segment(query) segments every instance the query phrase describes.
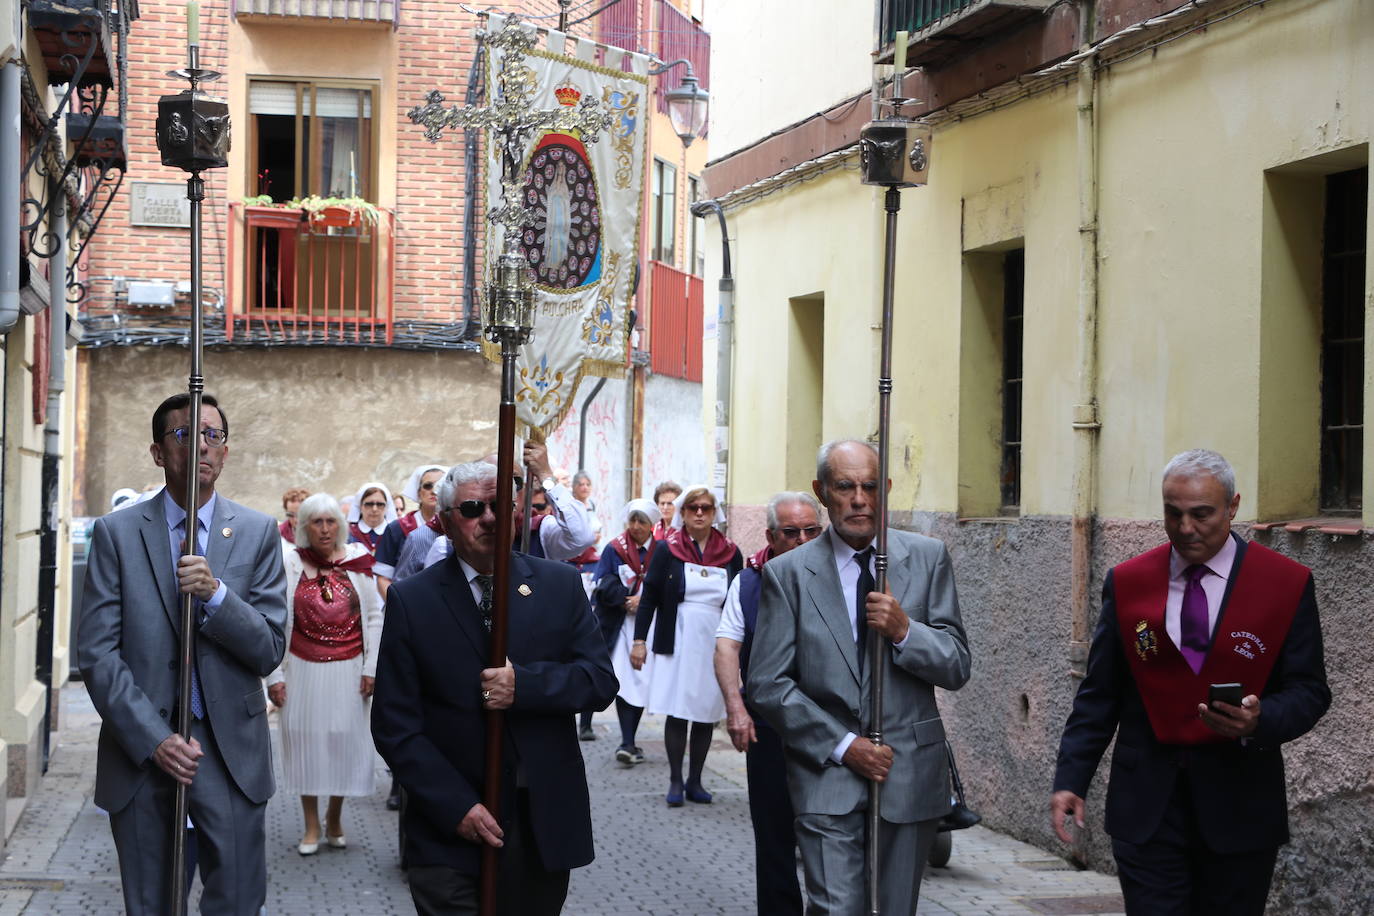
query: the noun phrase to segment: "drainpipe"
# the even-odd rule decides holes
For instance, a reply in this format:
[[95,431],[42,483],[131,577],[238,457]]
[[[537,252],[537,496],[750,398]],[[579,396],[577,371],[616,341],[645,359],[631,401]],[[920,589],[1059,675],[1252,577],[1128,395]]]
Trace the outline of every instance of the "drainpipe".
[[702,217],[713,212],[718,218],[722,244],[722,273],[718,282],[717,353],[715,456],[715,477],[721,490],[722,503],[729,506],[728,476],[734,309],[734,282],[727,228],[723,209],[717,199],[697,201],[689,207],[694,217]]
[[584,401],[580,410],[579,429],[578,462],[577,471],[585,471],[586,467],[585,461],[586,445],[586,431],[587,413],[593,401],[605,386],[606,378],[602,376]]
[[[1095,113],[1095,55],[1089,54],[1079,64],[1077,86],[1077,139],[1080,257],[1078,301],[1078,398],[1073,410],[1074,448],[1073,497],[1071,538],[1072,626],[1069,656],[1071,674],[1078,678],[1084,677],[1092,628],[1089,588],[1092,572],[1092,543],[1096,490],[1096,455],[1100,424],[1097,395],[1098,243],[1098,209]],[[1092,43],[1093,13],[1091,0],[1083,0],[1079,6],[1080,47],[1086,51]]]
[[58,183],[53,189],[55,202],[50,221],[50,228],[56,240],[55,249],[49,260],[49,327],[50,369],[41,478],[41,506],[38,590],[38,623],[35,674],[44,687],[45,702],[42,729],[41,772],[47,773],[50,751],[51,723],[54,679],[53,666],[56,614],[56,587],[58,567],[58,533],[60,518],[59,486],[62,394],[65,389],[67,240],[66,187]]
[[0,335],[5,334],[17,324],[20,315],[19,294],[19,277],[20,149],[20,66],[12,59],[0,68],[0,176],[6,176],[0,183],[0,214],[6,214],[0,221]]

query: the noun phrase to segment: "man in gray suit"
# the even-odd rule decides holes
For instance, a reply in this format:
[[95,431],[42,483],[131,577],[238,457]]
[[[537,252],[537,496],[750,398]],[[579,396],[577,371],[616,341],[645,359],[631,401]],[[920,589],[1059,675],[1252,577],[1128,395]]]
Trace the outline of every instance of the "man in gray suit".
[[[103,720],[98,749],[95,803],[109,812],[128,914],[168,913],[175,782],[186,783],[203,885],[201,913],[257,915],[266,897],[265,807],[274,789],[269,735],[261,680],[279,664],[285,649],[285,581],[276,521],[216,494],[215,485],[227,455],[228,421],[213,397],[204,396],[200,431],[189,430],[189,395],[179,394],[164,401],[153,414],[151,455],[164,472],[166,488],[157,497],[98,519],[92,533],[77,650],[82,677]],[[181,594],[196,595],[199,620],[191,697],[177,697]],[[198,455],[200,556],[181,557],[187,512],[183,506],[192,453]],[[191,703],[193,726],[189,743],[172,729],[179,700]]]
[[[866,913],[866,813],[869,781],[883,783],[879,910],[886,916],[915,913],[922,871],[940,818],[952,808],[943,730],[933,688],[958,689],[970,678],[970,658],[948,554],[939,540],[890,528],[888,594],[874,592],[872,553],[878,523],[878,455],[869,443],[844,439],[821,448],[813,489],[828,511],[831,526],[825,534],[767,563],[746,690],[761,714],[782,734],[811,916]],[[869,667],[862,653],[867,627],[878,631],[888,651],[882,747],[869,741]]]

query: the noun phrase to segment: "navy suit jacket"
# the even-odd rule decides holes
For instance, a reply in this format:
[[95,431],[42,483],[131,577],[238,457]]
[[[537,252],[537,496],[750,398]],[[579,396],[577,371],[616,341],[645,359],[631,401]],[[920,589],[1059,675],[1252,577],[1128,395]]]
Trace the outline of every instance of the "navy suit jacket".
[[[1079,689],[1061,740],[1053,788],[1086,797],[1095,770],[1115,732],[1116,736],[1106,801],[1106,830],[1112,837],[1138,844],[1148,842],[1157,830],[1178,781],[1184,779],[1203,840],[1213,851],[1230,854],[1275,847],[1288,841],[1287,804],[1281,745],[1309,731],[1329,707],[1331,694],[1326,681],[1321,631],[1312,580],[1309,576],[1283,647],[1260,697],[1261,715],[1256,732],[1248,740],[1189,746],[1161,744],[1155,737],[1119,637],[1113,576],[1109,573],[1104,584],[1101,615],[1091,645],[1086,676]],[[1215,630],[1223,627],[1231,591],[1244,560],[1246,543],[1234,535],[1238,550]]]
[[[377,748],[410,798],[405,812],[405,859],[411,865],[443,865],[474,875],[479,872],[480,847],[457,836],[457,826],[473,805],[481,801],[485,758],[485,721],[480,692],[480,671],[487,667],[488,637],[457,558],[453,556],[391,586],[388,592],[373,700],[372,729]],[[529,797],[534,840],[546,869],[563,870],[587,864],[594,858],[589,797],[574,715],[578,710],[607,708],[619,688],[609,657],[588,607],[580,575],[570,566],[513,552],[510,563],[508,656],[515,670],[515,704],[507,710],[501,821],[507,826],[515,809],[517,762],[522,769]]]

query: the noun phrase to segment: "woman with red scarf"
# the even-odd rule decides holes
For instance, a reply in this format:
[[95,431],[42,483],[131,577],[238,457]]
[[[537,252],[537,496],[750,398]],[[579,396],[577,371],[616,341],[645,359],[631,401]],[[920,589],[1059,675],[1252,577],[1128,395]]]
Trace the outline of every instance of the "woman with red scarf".
[[298,511],[295,549],[286,549],[288,652],[280,667],[267,678],[269,698],[281,711],[284,790],[301,796],[305,825],[298,851],[302,856],[316,854],[322,834],[317,797],[329,796],[323,834],[328,846],[341,849],[347,845],[341,821],[343,797],[366,797],[374,791],[374,748],[369,729],[369,710],[383,620],[381,599],[372,578],[373,558],[362,544],[345,544],[345,520],[337,500],[323,492],[305,499]]
[[621,514],[624,525],[624,532],[612,540],[602,554],[594,575],[593,606],[619,682],[616,705],[622,740],[615,754],[616,761],[628,766],[644,762],[643,750],[635,744],[635,736],[647,697],[651,665],[636,670],[629,661],[642,583],[659,542],[652,537],[653,527],[659,517],[658,509],[648,499],[635,499],[626,504]]
[[348,512],[348,542],[362,544],[370,555],[374,555],[384,533],[386,526],[397,519],[390,491],[384,484],[375,481],[366,483],[359,489]]
[[[630,656],[631,664],[639,670],[647,663],[649,631],[654,626],[652,646],[654,657],[647,707],[651,713],[666,715],[665,745],[670,767],[670,786],[665,800],[670,807],[682,807],[684,797],[696,803],[710,803],[713,797],[701,786],[701,777],[715,722],[724,715],[724,703],[714,677],[713,660],[716,631],[730,581],[741,571],[744,562],[738,547],[713,527],[725,519],[710,489],[700,485],[688,488],[678,499],[673,529],[655,551],[644,580]],[[688,722],[692,722],[690,766],[687,779],[683,780],[682,763],[688,742]]]

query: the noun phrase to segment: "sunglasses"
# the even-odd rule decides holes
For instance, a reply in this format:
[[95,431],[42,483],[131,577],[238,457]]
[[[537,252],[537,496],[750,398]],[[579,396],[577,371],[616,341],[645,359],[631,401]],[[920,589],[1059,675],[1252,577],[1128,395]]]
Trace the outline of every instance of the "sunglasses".
[[819,526],[812,526],[803,528],[793,527],[781,527],[775,530],[788,540],[796,540],[800,535],[805,534],[808,540],[813,539],[819,536],[823,529]]
[[489,507],[494,515],[499,511],[498,503],[494,500],[489,502],[478,500],[465,500],[450,508],[458,512],[465,519],[479,519]]
[[699,513],[697,514],[713,512],[716,508],[714,504],[706,504],[697,503],[684,506],[684,512]]
[[548,502],[535,502],[531,504],[533,510],[540,512],[546,511],[548,507]]
[[383,501],[368,501],[361,504],[365,508],[385,508],[387,504]]
[[436,482],[431,481],[420,484],[420,489],[428,491],[428,490],[432,490],[436,487]]

